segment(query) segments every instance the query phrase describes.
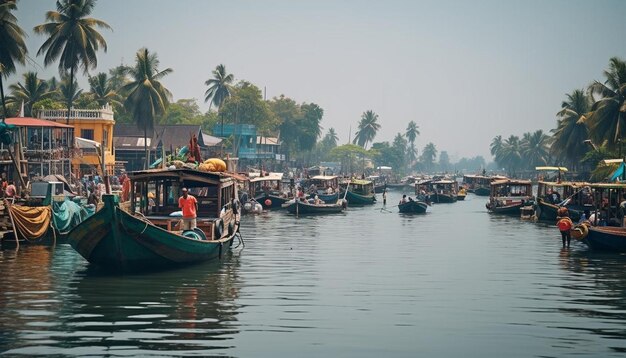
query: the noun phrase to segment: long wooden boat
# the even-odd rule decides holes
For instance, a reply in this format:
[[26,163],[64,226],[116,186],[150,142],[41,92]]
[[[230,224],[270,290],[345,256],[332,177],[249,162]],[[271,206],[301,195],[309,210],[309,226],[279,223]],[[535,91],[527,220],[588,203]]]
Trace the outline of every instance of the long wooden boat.
[[289,213],[298,215],[319,214],[328,214],[339,213],[343,211],[346,207],[342,203],[326,204],[314,204],[299,200],[295,200],[285,204],[285,208]]
[[464,175],[462,185],[468,192],[473,193],[478,196],[490,196],[491,191],[490,186],[491,182],[498,180],[506,179],[506,177],[495,175],[496,176],[474,175]]
[[457,201],[457,182],[453,180],[441,179],[443,180],[430,181],[430,200],[434,203],[453,203]]
[[282,173],[269,173],[266,175],[255,177],[250,179],[250,194],[256,201],[262,205],[265,210],[272,209],[281,209],[284,203],[291,199],[291,193],[287,190],[283,190]]
[[314,195],[318,195],[319,199],[326,203],[336,203],[339,198],[339,185],[338,176],[318,175],[312,177],[308,182],[310,186],[309,189],[309,194]]
[[428,207],[427,203],[420,201],[416,201],[410,200],[406,202],[398,204],[398,208],[400,213],[410,213],[421,214],[426,213]]
[[532,185],[531,181],[524,180],[505,179],[501,180],[495,181],[490,184],[491,190],[490,201],[485,205],[489,212],[499,214],[521,216],[521,212],[520,209],[528,204],[532,199]]
[[[118,196],[108,195],[103,196],[104,207],[69,232],[68,239],[71,246],[89,262],[108,269],[121,270],[153,268],[160,268],[221,258],[232,245],[235,236],[239,230],[239,213],[235,180],[226,173],[212,173],[189,169],[175,169],[173,170],[149,170],[131,173],[129,177],[131,181],[131,193],[130,212],[120,209]],[[183,187],[189,188],[190,194],[195,196],[198,202],[197,229],[183,232],[180,228],[180,217],[169,215],[179,210],[177,199]]]
[[587,246],[593,250],[619,252],[626,252],[626,228],[622,227],[598,226],[589,226],[588,231],[582,240]]
[[347,193],[340,193],[340,195],[344,195],[349,205],[373,205],[376,201],[374,190],[373,182],[366,180],[362,180],[352,179],[349,183],[347,187]]
[[554,222],[557,218],[559,208],[564,207],[568,209],[569,216],[574,222],[579,220],[584,211],[593,209],[593,197],[590,183],[582,182],[572,182],[568,181],[558,182],[539,181],[537,186],[536,205],[536,213],[539,220],[549,221]]

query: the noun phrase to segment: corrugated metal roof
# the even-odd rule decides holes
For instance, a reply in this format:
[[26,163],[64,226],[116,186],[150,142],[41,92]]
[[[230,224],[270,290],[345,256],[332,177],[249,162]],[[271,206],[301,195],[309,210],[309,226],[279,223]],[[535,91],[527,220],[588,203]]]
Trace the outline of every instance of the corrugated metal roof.
[[45,127],[66,128],[74,128],[73,126],[55,122],[53,121],[39,119],[35,118],[27,117],[15,117],[11,118],[6,118],[5,123],[10,124],[22,127]]

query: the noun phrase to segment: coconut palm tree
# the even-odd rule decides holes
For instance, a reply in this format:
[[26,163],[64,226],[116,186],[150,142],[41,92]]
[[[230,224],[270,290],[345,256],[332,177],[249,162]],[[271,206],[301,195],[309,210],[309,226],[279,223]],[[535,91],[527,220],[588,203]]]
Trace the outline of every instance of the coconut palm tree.
[[75,101],[79,98],[83,91],[83,90],[79,88],[78,82],[74,79],[71,83],[69,77],[65,77],[61,79],[58,91],[58,95],[60,99],[66,103],[71,103]]
[[427,170],[430,171],[432,168],[438,152],[435,145],[431,142],[424,147],[424,148],[421,155],[421,160]]
[[520,142],[519,137],[512,135],[504,141],[500,150],[500,158],[499,163],[504,166],[508,168],[509,174],[513,176],[516,170],[521,166],[522,162],[522,156],[520,146]]
[[563,158],[571,163],[571,167],[575,169],[587,151],[587,149],[583,142],[589,138],[589,131],[586,122],[590,114],[591,104],[591,100],[590,96],[586,95],[584,90],[575,90],[570,94],[566,94],[567,99],[561,103],[562,110],[557,113],[558,118],[557,128],[553,130],[553,139],[551,149],[553,153]]
[[591,136],[598,142],[607,141],[607,145],[609,149],[614,149],[621,145],[621,140],[626,134],[626,62],[616,57],[612,57],[609,62],[609,68],[603,72],[606,79],[604,83],[597,81],[591,84],[590,89],[591,93],[599,95],[600,99],[595,102],[591,108],[592,112],[587,122]]
[[529,169],[533,169],[537,166],[542,166],[547,164],[549,160],[549,146],[550,138],[548,135],[544,134],[542,130],[538,130],[533,133],[525,133],[520,144],[520,151],[525,163],[527,163]]
[[205,93],[205,102],[209,102],[209,112],[212,104],[219,108],[231,94],[231,86],[234,80],[234,75],[226,73],[225,65],[221,64],[220,63],[212,73],[214,77],[204,81],[208,88]]
[[173,71],[171,68],[159,71],[159,62],[156,53],[150,53],[146,47],[137,51],[135,67],[131,68],[129,73],[132,78],[131,82],[122,87],[123,93],[128,93],[128,96],[124,102],[124,106],[129,112],[139,127],[144,130],[144,135],[145,161],[144,168],[147,168],[149,157],[147,143],[147,134],[148,130],[152,130],[156,118],[164,113],[171,100],[172,96],[169,90],[163,86],[159,80]]
[[47,82],[38,78],[36,72],[28,72],[23,75],[23,83],[14,84],[9,87],[12,92],[13,100],[17,103],[22,102],[24,105],[24,115],[31,118],[33,115],[32,110],[33,104],[39,101],[53,96],[54,92],[49,91]]
[[337,146],[339,138],[335,130],[331,127],[328,131],[325,137],[324,136],[324,141],[328,141],[327,142],[331,148],[333,148]]
[[111,85],[111,82],[106,73],[98,73],[97,75],[89,78],[90,91],[93,95],[96,102],[101,106],[108,104],[117,106],[121,106],[120,97],[115,90]]
[[2,123],[4,123],[5,117],[8,117],[4,93],[3,82],[3,78],[7,78],[11,74],[15,72],[15,63],[24,64],[27,52],[27,48],[24,39],[25,33],[17,23],[17,19],[11,11],[17,10],[16,1],[10,0],[0,0],[0,96],[2,101],[3,111]]
[[[89,17],[95,5],[95,0],[57,0],[56,5],[57,11],[48,11],[45,18],[49,22],[34,27],[34,33],[48,35],[47,39],[38,50],[37,55],[45,54],[44,59],[44,65],[47,66],[60,58],[59,65],[60,72],[64,73],[69,70],[69,83],[74,83],[74,72],[82,65],[85,75],[90,69],[97,68],[97,58],[96,53],[101,46],[106,53],[107,43],[95,27],[110,29],[108,23]],[[72,102],[67,103],[68,112],[67,123],[69,124],[70,113]]]
[[417,136],[420,135],[419,128],[414,121],[410,121],[407,127],[405,135],[407,139],[410,144],[414,144],[415,141]]
[[375,137],[377,132],[381,127],[379,123],[377,123],[378,115],[371,110],[368,110],[362,114],[362,116],[358,126],[358,130],[355,135],[353,142],[353,144],[357,144],[362,147],[366,148],[368,142],[372,142]]

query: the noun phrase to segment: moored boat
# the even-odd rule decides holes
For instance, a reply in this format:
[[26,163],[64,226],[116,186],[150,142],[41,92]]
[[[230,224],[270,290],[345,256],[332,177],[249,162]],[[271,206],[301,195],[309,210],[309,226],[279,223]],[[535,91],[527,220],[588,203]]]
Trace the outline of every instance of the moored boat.
[[457,193],[457,200],[461,201],[465,200],[465,198],[467,194],[466,190],[464,188],[460,188]]
[[250,179],[250,195],[259,203],[263,206],[263,209],[280,209],[284,203],[290,199],[291,195],[290,191],[283,189],[282,173],[266,173],[268,174],[256,177]]
[[315,175],[309,180],[310,186],[309,190],[309,194],[314,195],[318,195],[319,199],[326,203],[336,203],[339,198],[339,187],[338,176]]
[[558,214],[558,210],[563,207],[568,208],[569,217],[575,221],[579,220],[584,211],[593,209],[593,198],[590,183],[582,182],[573,182],[567,181],[559,182],[539,181],[537,186],[536,205],[536,212],[539,220],[550,221],[556,221]]
[[400,213],[409,213],[422,214],[427,212],[428,204],[424,202],[420,201],[409,200],[406,202],[398,204],[398,208]]
[[532,199],[532,183],[526,180],[502,179],[502,180],[495,181],[490,184],[491,190],[490,199],[486,206],[490,213],[519,216],[521,215],[520,209],[528,204]]
[[338,202],[331,204],[322,203],[320,204],[309,203],[308,201],[294,200],[285,204],[284,207],[289,213],[297,215],[320,214],[329,214],[338,213],[342,212],[345,208],[345,204]]
[[[148,170],[131,173],[129,177],[131,181],[131,193],[130,212],[121,209],[118,196],[111,195],[103,195],[103,208],[71,230],[68,235],[69,244],[89,262],[108,269],[121,270],[153,268],[160,268],[221,258],[229,250],[239,229],[239,220],[236,181],[226,173],[205,172],[187,168],[167,170]],[[189,188],[189,193],[196,197],[198,203],[197,226],[194,230],[183,231],[181,227],[181,217],[172,215],[179,211],[177,199],[184,188]]]
[[440,180],[430,181],[430,191],[429,195],[430,199],[433,203],[453,203],[457,201],[457,182],[453,180],[444,179]]
[[349,205],[373,205],[376,201],[374,190],[373,182],[367,180],[353,179],[348,183],[347,188],[348,189],[344,189],[344,193],[339,195],[344,195]]

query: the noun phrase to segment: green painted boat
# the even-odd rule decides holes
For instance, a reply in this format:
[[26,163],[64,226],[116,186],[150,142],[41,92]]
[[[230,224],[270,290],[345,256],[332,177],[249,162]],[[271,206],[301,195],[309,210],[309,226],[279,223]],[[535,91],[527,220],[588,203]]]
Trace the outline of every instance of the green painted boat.
[[297,215],[320,214],[329,214],[340,213],[346,208],[343,204],[339,202],[331,204],[314,204],[298,200],[294,200],[294,201],[287,203],[284,207],[289,213]]
[[[104,207],[69,232],[68,239],[71,246],[89,262],[106,269],[121,270],[160,268],[211,260],[220,258],[230,249],[239,230],[238,209],[234,180],[223,173],[210,173],[188,169],[150,170],[131,174],[131,205],[130,213],[120,207],[118,196],[103,195]],[[182,187],[187,187],[192,195],[197,196],[198,208],[197,229],[182,231],[178,228],[181,217],[166,215],[178,209],[178,204],[166,199],[162,202],[161,198],[175,197]],[[147,200],[153,196],[152,205],[146,205],[149,201],[140,200],[143,194]],[[155,189],[156,195],[148,195],[150,189]]]
[[[376,199],[374,189],[374,185],[372,181],[362,180],[352,179],[342,194],[341,192],[339,196],[344,196],[349,205],[372,205],[376,203]],[[347,189],[347,194],[345,191]]]

